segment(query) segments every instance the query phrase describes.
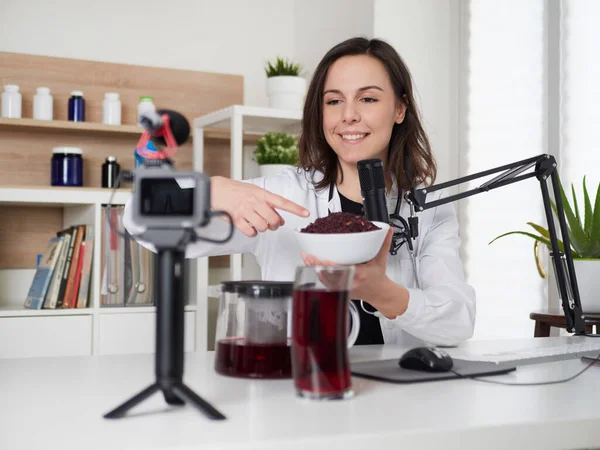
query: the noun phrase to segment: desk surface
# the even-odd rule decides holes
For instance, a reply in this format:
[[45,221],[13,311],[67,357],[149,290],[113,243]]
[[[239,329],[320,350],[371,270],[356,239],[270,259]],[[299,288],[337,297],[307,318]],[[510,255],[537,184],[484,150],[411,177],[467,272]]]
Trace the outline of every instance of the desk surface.
[[[482,449],[533,448],[555,449],[599,447],[600,440],[600,367],[592,367],[576,380],[556,385],[530,387],[497,385],[470,380],[456,380],[403,385],[390,384],[353,377],[355,397],[348,401],[316,402],[295,398],[291,380],[246,380],[219,376],[212,370],[213,352],[187,355],[184,381],[197,393],[211,402],[227,416],[229,420],[218,422],[209,421],[191,406],[169,407],[161,395],[156,394],[132,410],[125,419],[103,420],[102,415],[151,383],[154,376],[153,355],[146,355],[16,359],[0,361],[0,448],[121,449],[325,449],[406,448]],[[523,366],[510,374],[494,377],[507,382],[526,382],[552,380],[570,376],[584,367],[579,358],[565,361]],[[497,341],[474,341],[448,351],[456,356],[506,348],[524,348],[559,341],[585,339],[577,337]],[[357,361],[399,357],[405,349],[392,346],[352,348],[351,359]]]

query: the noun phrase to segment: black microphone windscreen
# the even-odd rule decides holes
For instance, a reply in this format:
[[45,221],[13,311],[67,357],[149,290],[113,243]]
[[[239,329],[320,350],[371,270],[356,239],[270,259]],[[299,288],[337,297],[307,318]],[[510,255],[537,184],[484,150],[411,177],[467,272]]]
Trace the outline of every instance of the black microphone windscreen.
[[389,223],[389,217],[387,207],[385,178],[384,176],[383,163],[381,159],[366,159],[357,162],[361,194],[363,198],[363,207],[365,218],[371,221],[375,221]]
[[367,160],[362,160],[357,163],[358,172],[361,191],[366,192],[376,189],[385,189],[385,181],[383,167],[383,163],[381,159],[365,159]]
[[[190,125],[187,119],[181,114],[175,111],[166,109],[161,109],[156,111],[160,115],[165,114],[169,116],[171,130],[173,134],[175,140],[178,146],[184,144],[187,140],[189,136],[190,132]],[[167,145],[163,137],[153,137],[152,140],[162,145]]]

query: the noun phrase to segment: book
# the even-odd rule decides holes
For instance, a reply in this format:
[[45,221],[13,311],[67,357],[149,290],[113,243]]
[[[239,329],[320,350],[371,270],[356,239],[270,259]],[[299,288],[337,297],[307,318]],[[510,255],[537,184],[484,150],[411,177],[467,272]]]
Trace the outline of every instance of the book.
[[51,309],[55,309],[57,302],[63,276],[63,273],[70,244],[71,236],[68,232],[61,236],[64,238],[59,257],[55,269],[53,273],[52,280],[44,301],[43,308]]
[[65,238],[61,237],[55,237],[50,240],[41,260],[37,268],[31,285],[24,303],[25,308],[37,309],[41,309],[43,305],[52,277],[55,268],[60,255],[61,249]]
[[82,241],[80,247],[77,268],[75,276],[74,287],[70,303],[74,309],[77,307],[79,289],[80,287],[80,283],[82,274],[83,262],[85,250],[85,241]]
[[94,227],[88,224],[85,237],[84,246],[83,261],[81,271],[81,277],[76,305],[77,308],[84,308],[88,306],[91,277],[91,270],[93,258],[94,246]]
[[77,227],[73,226],[58,232],[56,236],[60,236],[66,234],[70,234],[70,240],[69,247],[67,251],[66,258],[63,270],[62,277],[55,307],[58,308],[62,308],[63,301],[66,288],[72,259],[72,255],[75,243],[77,232]]
[[84,225],[75,225],[75,241],[73,246],[68,274],[66,274],[66,285],[63,297],[62,308],[72,308],[76,306],[72,303],[73,297],[74,299],[73,292],[75,287],[75,283],[77,275],[81,243],[83,242],[86,226]]

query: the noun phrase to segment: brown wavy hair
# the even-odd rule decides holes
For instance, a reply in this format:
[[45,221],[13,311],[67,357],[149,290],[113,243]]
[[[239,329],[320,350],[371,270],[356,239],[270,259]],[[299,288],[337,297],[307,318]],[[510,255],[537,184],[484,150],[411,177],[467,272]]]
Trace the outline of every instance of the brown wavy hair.
[[309,170],[316,169],[324,173],[324,178],[314,186],[321,189],[335,182],[339,163],[337,156],[326,140],[323,130],[323,94],[325,80],[329,69],[334,62],[343,56],[367,55],[377,59],[383,64],[389,76],[397,99],[404,101],[407,107],[403,122],[394,125],[388,149],[388,163],[385,171],[394,175],[401,190],[407,190],[421,183],[429,185],[434,183],[437,171],[436,163],[432,154],[429,140],[421,124],[421,117],[414,99],[411,75],[405,63],[392,46],[382,40],[357,37],[342,42],[331,49],[323,58],[316,69],[309,86],[304,107],[301,134],[299,141],[299,167]]

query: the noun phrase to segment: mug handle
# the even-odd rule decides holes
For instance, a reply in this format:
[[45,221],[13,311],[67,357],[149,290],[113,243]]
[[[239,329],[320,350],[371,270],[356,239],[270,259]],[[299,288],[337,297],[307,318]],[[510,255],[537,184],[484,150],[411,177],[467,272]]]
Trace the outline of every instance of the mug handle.
[[356,341],[359,333],[360,327],[360,316],[357,308],[354,303],[350,300],[348,300],[349,310],[352,320],[351,330],[348,337],[348,341],[347,348],[351,348]]

